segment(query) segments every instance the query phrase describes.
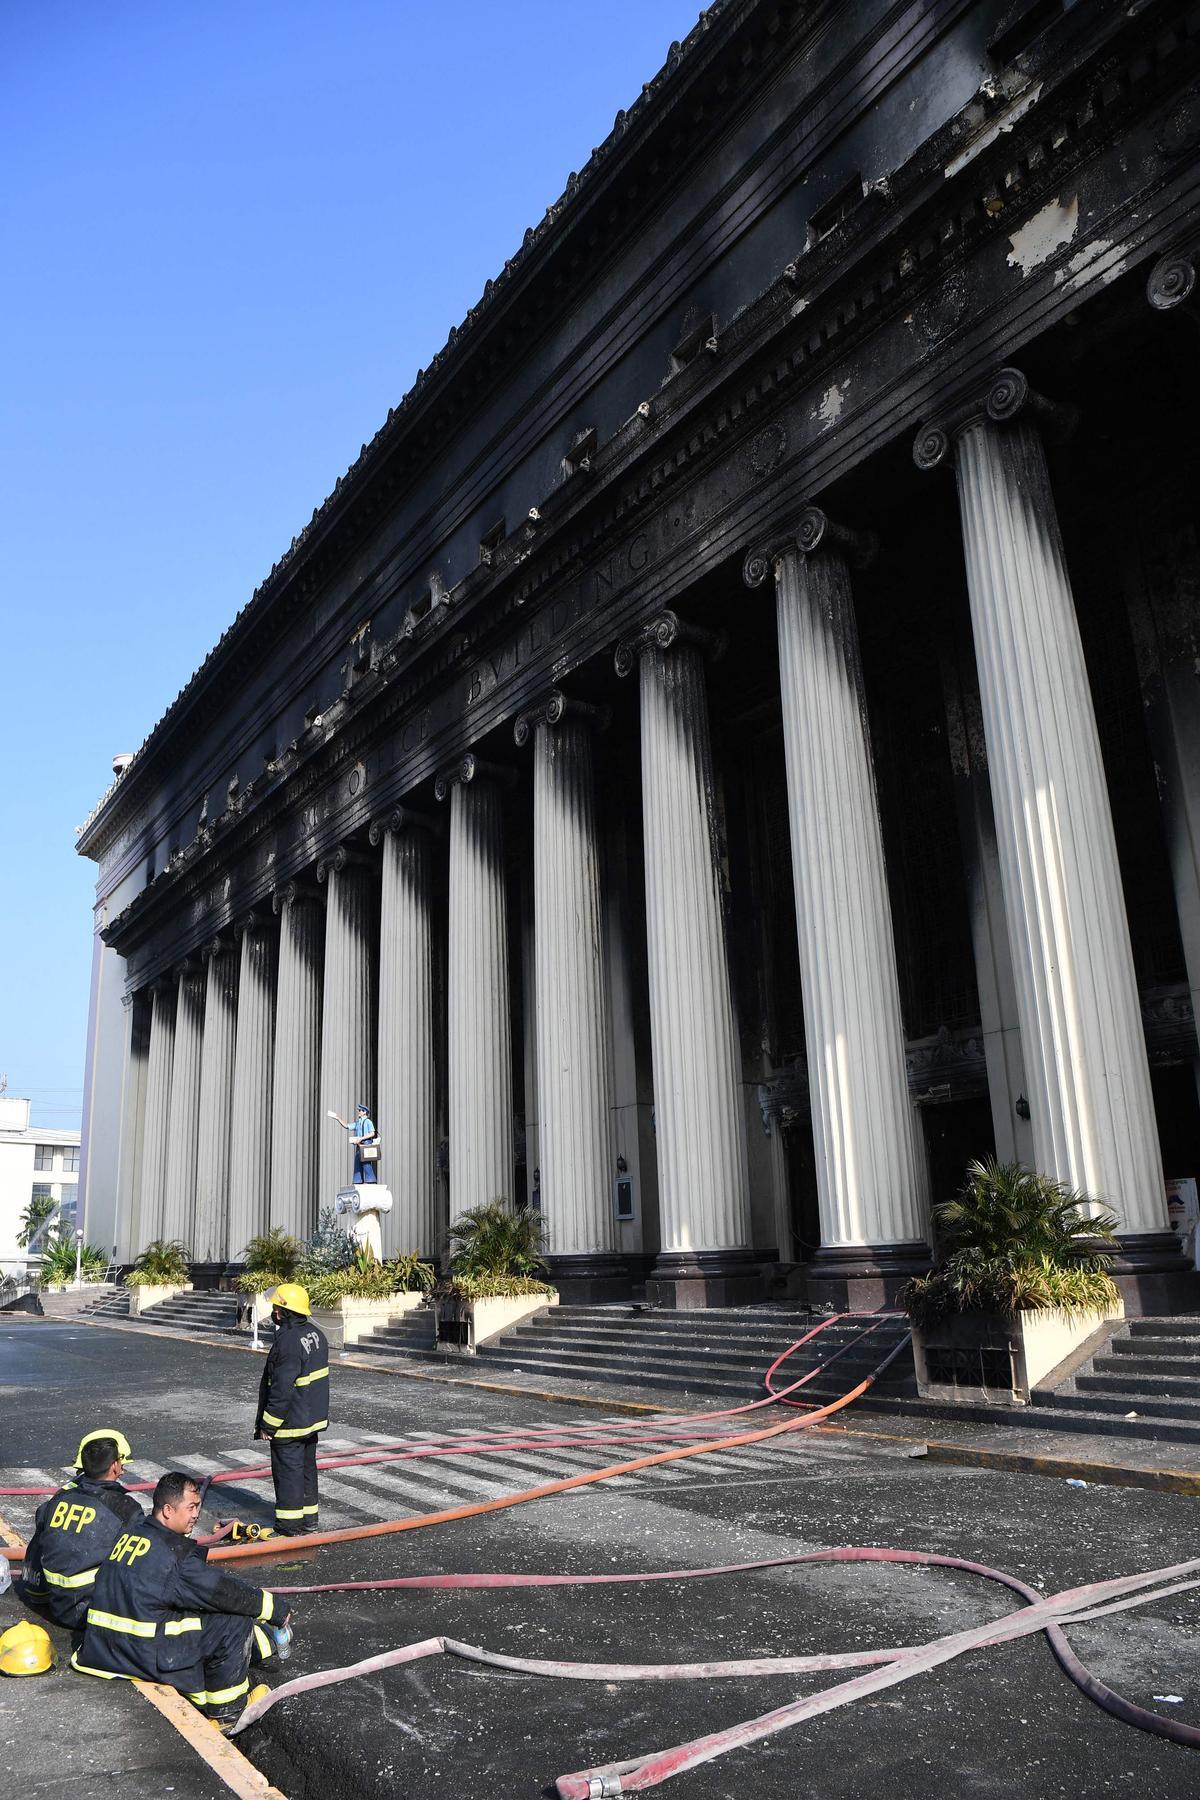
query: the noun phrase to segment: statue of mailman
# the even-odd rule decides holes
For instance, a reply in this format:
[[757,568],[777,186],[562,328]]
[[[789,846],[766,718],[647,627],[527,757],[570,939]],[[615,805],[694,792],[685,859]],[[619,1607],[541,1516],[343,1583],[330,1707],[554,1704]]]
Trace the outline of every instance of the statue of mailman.
[[350,1124],[333,1111],[329,1113],[349,1134],[354,1144],[353,1185],[338,1191],[335,1200],[335,1209],[359,1247],[367,1249],[377,1261],[382,1261],[382,1242],[380,1215],[390,1212],[393,1202],[390,1190],[378,1180],[379,1137],[366,1102],[360,1101],[356,1109],[356,1120]]

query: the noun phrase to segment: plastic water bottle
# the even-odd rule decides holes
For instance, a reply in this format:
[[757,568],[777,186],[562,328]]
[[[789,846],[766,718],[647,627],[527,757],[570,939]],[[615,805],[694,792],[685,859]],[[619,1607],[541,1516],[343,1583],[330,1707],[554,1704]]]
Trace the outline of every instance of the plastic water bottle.
[[12,1582],[9,1562],[7,1557],[0,1555],[0,1596],[11,1589]]

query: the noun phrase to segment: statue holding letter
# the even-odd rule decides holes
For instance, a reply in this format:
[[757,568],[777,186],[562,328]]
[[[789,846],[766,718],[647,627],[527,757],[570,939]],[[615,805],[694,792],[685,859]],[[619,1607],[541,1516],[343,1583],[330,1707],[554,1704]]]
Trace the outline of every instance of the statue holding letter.
[[378,1261],[382,1261],[382,1241],[380,1215],[390,1212],[393,1203],[391,1193],[379,1180],[380,1141],[367,1104],[361,1101],[357,1106],[355,1121],[351,1124],[332,1111],[328,1114],[347,1130],[354,1143],[353,1185],[339,1190],[335,1200],[336,1213],[348,1217],[350,1233],[359,1247],[364,1248]]

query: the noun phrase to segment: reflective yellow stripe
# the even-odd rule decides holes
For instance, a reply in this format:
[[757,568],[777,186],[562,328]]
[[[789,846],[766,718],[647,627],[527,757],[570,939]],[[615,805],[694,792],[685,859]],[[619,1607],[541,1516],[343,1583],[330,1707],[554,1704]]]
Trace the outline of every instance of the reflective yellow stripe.
[[276,1506],[275,1511],[275,1517],[278,1519],[298,1519],[304,1517],[304,1509],[282,1509]]
[[272,1426],[277,1427],[282,1424],[282,1419],[264,1411],[262,1415],[263,1422]]
[[76,1671],[88,1674],[103,1679],[128,1679],[131,1678],[118,1672],[95,1669],[79,1661],[79,1652],[75,1651],[71,1657],[71,1665]]
[[328,1428],[328,1420],[321,1420],[305,1427],[276,1430],[275,1435],[276,1439],[303,1437],[315,1434]]
[[306,1386],[314,1382],[328,1377],[328,1367],[324,1367],[297,1378],[295,1384],[297,1388]]
[[198,1706],[227,1704],[247,1693],[249,1689],[248,1676],[235,1686],[221,1690],[193,1693],[188,1693],[188,1699]]
[[258,1616],[259,1622],[269,1622],[274,1617],[274,1596],[270,1590],[263,1590],[263,1604]]
[[164,1626],[164,1634],[170,1636],[176,1636],[189,1632],[202,1630],[202,1620],[198,1617],[190,1616],[176,1620],[168,1620]]
[[87,1616],[88,1625],[145,1638],[154,1638],[157,1628],[154,1622],[141,1621],[109,1613],[93,1607],[89,1609]]
[[93,1568],[74,1576],[61,1575],[53,1571],[44,1569],[43,1574],[46,1581],[57,1587],[67,1589],[76,1589],[94,1584],[99,1568]]
[[315,1517],[318,1513],[319,1508],[317,1504],[313,1504],[304,1506],[303,1511],[306,1516],[311,1515]]
[[269,1660],[274,1655],[274,1647],[270,1639],[258,1624],[253,1627],[254,1637],[260,1656],[263,1661]]

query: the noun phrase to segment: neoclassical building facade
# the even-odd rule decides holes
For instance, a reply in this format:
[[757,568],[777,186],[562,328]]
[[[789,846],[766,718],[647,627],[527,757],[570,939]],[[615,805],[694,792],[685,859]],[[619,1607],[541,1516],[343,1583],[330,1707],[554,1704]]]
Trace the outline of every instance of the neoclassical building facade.
[[1164,1188],[1200,1171],[1195,992],[1200,984],[1200,592],[1196,255],[1200,247],[1200,22],[1188,5],[829,4],[729,0],[708,10],[546,214],[262,584],[88,819],[77,847],[99,865],[83,1170],[87,1235],[129,1260],[153,1237],[183,1238],[199,1282],[215,1281],[268,1224],[306,1233],[350,1173],[344,1132],[328,1117],[367,1099],[382,1136],[387,1248],[439,1253],[451,1217],[493,1197],[540,1208],[565,1299],[645,1295],[669,1306],[735,1303],[783,1289],[873,1307],[930,1258],[929,1212],[975,1156],[1017,1157],[1112,1205],[1121,1222],[1121,1279],[1131,1307],[1195,1306]]

